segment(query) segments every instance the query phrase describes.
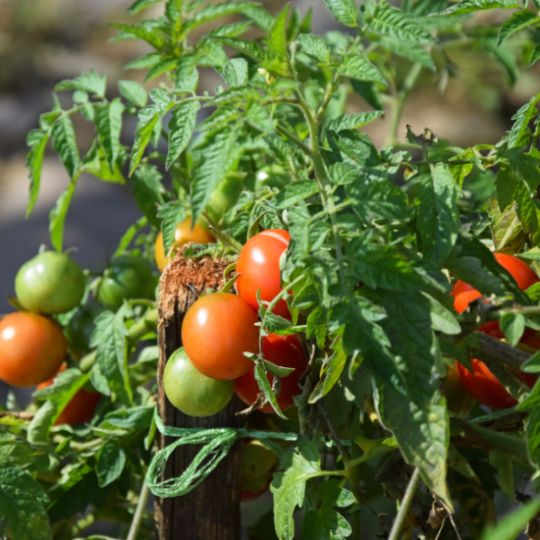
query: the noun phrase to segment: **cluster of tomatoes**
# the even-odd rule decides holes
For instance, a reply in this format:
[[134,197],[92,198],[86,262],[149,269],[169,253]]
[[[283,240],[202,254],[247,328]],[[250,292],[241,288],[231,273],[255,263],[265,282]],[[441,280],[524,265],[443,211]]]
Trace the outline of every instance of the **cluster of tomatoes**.
[[[290,317],[287,305],[281,294],[280,258],[287,249],[290,239],[286,230],[277,229],[264,231],[249,239],[241,250],[236,267],[238,275],[236,282],[237,295],[222,291],[202,296],[191,306],[185,315],[181,330],[183,348],[175,352],[168,361],[164,374],[164,390],[171,403],[184,413],[194,416],[206,416],[217,413],[225,407],[235,393],[247,404],[251,406],[257,401],[260,391],[254,374],[255,364],[249,357],[261,353],[265,360],[282,367],[291,368],[291,373],[280,379],[276,398],[281,409],[286,409],[292,405],[294,396],[300,392],[299,381],[307,365],[307,358],[301,341],[297,335],[262,334],[258,325],[259,298],[266,303],[271,303],[273,313],[285,317]],[[272,407],[268,403],[259,408],[264,412],[272,412]],[[273,375],[267,374],[269,381],[273,383]]]
[[[18,304],[25,310],[9,314],[0,320],[0,379],[11,385],[19,387],[28,387],[35,386],[39,389],[51,385],[55,376],[66,368],[65,361],[68,349],[68,343],[60,326],[51,316],[67,312],[78,306],[83,297],[85,289],[85,278],[81,269],[67,254],[47,251],[41,253],[24,264],[16,275],[15,288]],[[56,423],[80,424],[87,421],[92,417],[100,398],[99,394],[82,388],[78,391],[57,418]]]
[[[483,362],[473,357],[471,361],[471,371],[457,361],[455,366],[461,386],[473,397],[481,403],[495,409],[507,408],[516,404],[516,400],[509,394],[495,376]],[[495,253],[495,258],[500,265],[509,272],[516,282],[520,289],[525,290],[539,281],[539,277],[529,266],[519,259],[509,254]],[[482,294],[470,285],[458,279],[451,290],[454,298],[454,308],[459,313],[465,312],[471,303],[482,298]],[[531,349],[540,349],[540,339],[534,331],[527,329],[521,339],[520,346]],[[500,339],[504,337],[498,321],[488,321],[479,328],[480,331]],[[537,377],[522,372],[519,377],[531,387],[535,382]]]

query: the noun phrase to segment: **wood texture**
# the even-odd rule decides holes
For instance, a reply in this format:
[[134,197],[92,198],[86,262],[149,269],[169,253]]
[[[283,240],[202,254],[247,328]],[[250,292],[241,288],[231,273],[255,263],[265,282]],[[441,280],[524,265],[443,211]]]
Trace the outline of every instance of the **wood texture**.
[[[223,412],[208,418],[195,418],[184,415],[169,404],[163,392],[161,383],[164,366],[168,357],[181,345],[180,329],[185,312],[205,289],[218,289],[223,283],[223,271],[227,263],[206,258],[198,260],[178,258],[165,269],[160,284],[159,321],[158,328],[160,355],[158,367],[159,409],[162,418],[167,425],[182,427],[212,427],[239,426],[241,421],[234,413],[241,407],[235,399]],[[159,540],[236,540],[240,538],[240,508],[238,478],[239,474],[238,448],[234,447],[231,453],[205,481],[193,491],[184,497],[157,500],[156,517]],[[181,473],[190,463],[198,448],[183,446],[178,448],[169,461],[165,474],[169,477]],[[171,442],[168,438],[162,437],[161,446]]]

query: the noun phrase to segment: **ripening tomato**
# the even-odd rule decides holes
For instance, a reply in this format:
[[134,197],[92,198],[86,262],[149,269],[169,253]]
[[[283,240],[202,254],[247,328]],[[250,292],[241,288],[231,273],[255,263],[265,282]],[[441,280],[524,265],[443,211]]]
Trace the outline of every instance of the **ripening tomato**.
[[240,449],[240,497],[242,501],[247,501],[255,499],[264,493],[268,488],[271,482],[273,473],[277,466],[278,460],[277,455],[257,440],[250,440]]
[[214,379],[203,374],[194,367],[183,348],[180,348],[173,353],[166,364],[163,375],[163,385],[165,393],[170,402],[184,414],[195,417],[205,417],[213,415],[225,408],[230,401],[234,393],[234,382]]
[[[99,393],[81,388],[77,392],[67,404],[61,412],[55,422],[55,425],[66,424],[73,426],[89,422],[93,417],[101,397]],[[54,382],[54,377],[36,386],[40,390],[49,386]],[[62,364],[56,375],[66,369],[66,365]]]
[[[308,361],[300,339],[295,335],[284,336],[275,334],[271,334],[262,338],[262,352],[265,359],[282,367],[295,368],[294,372],[287,376],[280,379],[280,387],[277,397],[278,405],[284,410],[292,406],[294,397],[301,391],[299,382],[306,368]],[[254,373],[254,366],[249,371],[235,381],[235,392],[246,404],[251,405],[255,402],[260,392]],[[259,409],[266,413],[272,413],[273,409],[269,403]],[[273,382],[273,375],[268,374],[269,380]]]
[[153,274],[151,266],[143,257],[133,254],[127,254],[116,257],[112,260],[110,265],[104,272],[97,291],[96,298],[101,304],[112,309],[118,309],[124,300],[152,298],[155,292],[155,287],[156,281]]
[[17,273],[15,281],[15,292],[20,305],[28,311],[45,314],[55,314],[69,311],[76,307],[81,301],[85,290],[85,279],[81,268],[65,253],[59,253],[51,251],[46,251],[39,254],[22,265]]
[[[191,219],[189,216],[176,226],[174,240],[172,248],[178,248],[188,243],[206,244],[215,242],[215,238],[203,224],[197,223],[193,228]],[[162,271],[171,259],[165,255],[163,240],[163,236],[160,231],[154,244],[154,252],[156,264],[159,270]]]
[[215,223],[220,223],[223,217],[228,210],[233,207],[239,198],[243,188],[244,182],[244,176],[238,173],[232,173],[228,174],[217,186],[210,197],[206,208],[206,212],[210,219]]
[[[504,388],[485,364],[476,358],[471,360],[472,372],[457,362],[459,378],[462,385],[475,399],[484,404],[497,409],[506,408],[514,405],[516,401]],[[505,268],[512,276],[521,289],[526,289],[540,280],[533,270],[522,261],[511,255],[496,253],[494,255],[499,264]],[[454,285],[451,293],[454,297],[454,307],[458,313],[464,312],[473,301],[482,298],[482,293],[459,279]],[[498,321],[488,321],[479,328],[480,331],[500,339],[504,337],[499,325]],[[522,373],[521,377],[528,386],[534,385],[536,376]],[[534,334],[527,330],[522,339],[522,343],[535,343]]]
[[[535,283],[540,281],[540,277],[525,263],[514,256],[502,253],[495,253],[494,256],[498,263],[509,272],[516,282],[520,289],[525,290]],[[461,313],[465,311],[470,303],[482,296],[481,292],[461,280],[457,280],[452,289],[452,294],[454,298],[454,306],[457,312]]]
[[52,377],[57,371],[66,355],[67,345],[61,329],[53,320],[40,315],[24,312],[18,312],[7,315],[0,320],[0,379],[13,386],[25,387],[34,386]]
[[259,349],[259,331],[256,325],[258,318],[254,310],[239,296],[229,293],[214,293],[200,297],[188,310],[183,321],[181,332],[183,345],[188,356],[196,368],[202,373],[215,379],[226,380],[234,379],[246,373],[253,363],[245,356],[243,352],[256,353]]
[[[281,292],[280,258],[287,249],[290,241],[290,234],[284,229],[270,229],[262,232],[249,239],[241,250],[236,266],[238,274],[236,282],[236,287],[239,294],[252,308],[258,309],[257,292],[259,292],[261,300],[269,302],[273,300],[275,296]],[[290,316],[286,302],[282,298],[276,305],[273,312],[278,315],[289,318]]]

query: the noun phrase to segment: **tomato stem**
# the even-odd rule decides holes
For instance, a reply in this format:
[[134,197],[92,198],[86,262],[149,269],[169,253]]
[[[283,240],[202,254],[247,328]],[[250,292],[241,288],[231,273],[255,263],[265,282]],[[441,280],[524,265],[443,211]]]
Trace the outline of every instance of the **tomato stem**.
[[420,472],[419,468],[415,468],[412,474],[400,505],[398,513],[393,523],[391,531],[388,540],[399,540],[413,501],[415,493],[419,484],[420,478]]

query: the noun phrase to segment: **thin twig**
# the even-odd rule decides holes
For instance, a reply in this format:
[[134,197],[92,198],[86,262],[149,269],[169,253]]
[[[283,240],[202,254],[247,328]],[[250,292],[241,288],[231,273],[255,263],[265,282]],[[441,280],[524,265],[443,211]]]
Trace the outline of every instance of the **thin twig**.
[[139,499],[137,505],[130,527],[128,535],[126,540],[136,540],[140,525],[144,515],[149,494],[149,490],[143,477],[143,482],[141,490],[139,495]]
[[419,468],[415,468],[412,474],[407,487],[397,515],[393,523],[391,531],[388,540],[399,540],[413,501],[415,493],[419,483],[420,477],[420,472]]

